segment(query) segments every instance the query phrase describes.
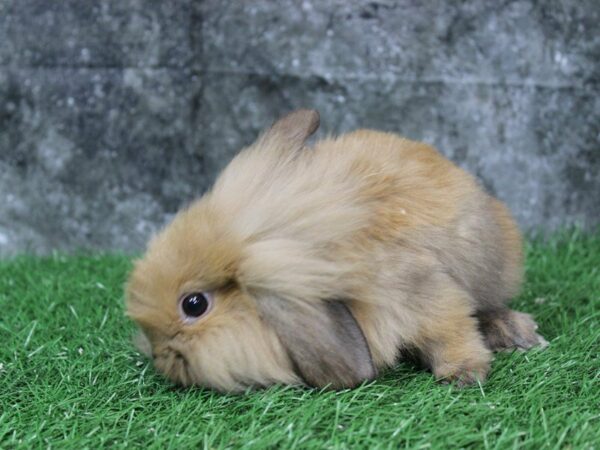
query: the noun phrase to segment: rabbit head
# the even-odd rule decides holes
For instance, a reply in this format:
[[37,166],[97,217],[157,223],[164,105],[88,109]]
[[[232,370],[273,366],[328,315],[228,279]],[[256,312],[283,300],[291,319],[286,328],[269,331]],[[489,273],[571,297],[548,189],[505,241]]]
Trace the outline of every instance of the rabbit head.
[[[179,214],[149,243],[146,253],[135,265],[126,287],[126,313],[140,326],[142,346],[152,358],[157,369],[175,382],[185,385],[197,384],[223,391],[239,391],[251,386],[264,386],[276,383],[339,387],[353,386],[376,375],[368,345],[339,288],[345,268],[328,260],[314,239],[302,239],[314,231],[314,223],[303,221],[301,210],[287,207],[284,193],[268,184],[273,173],[283,171],[290,160],[301,158],[305,140],[318,128],[319,116],[315,111],[299,110],[281,119],[259,137],[256,143],[241,152],[222,173],[212,190]],[[339,211],[335,223],[325,233],[341,232],[351,226],[350,212]],[[308,200],[312,208],[319,208],[318,198]]]

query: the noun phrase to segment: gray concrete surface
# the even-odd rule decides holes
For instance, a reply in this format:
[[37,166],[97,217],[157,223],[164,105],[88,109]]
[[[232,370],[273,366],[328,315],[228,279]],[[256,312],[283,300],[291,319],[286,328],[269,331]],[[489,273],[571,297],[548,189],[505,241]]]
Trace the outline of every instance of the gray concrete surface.
[[231,156],[277,116],[298,106],[319,108],[322,118],[321,136],[364,126],[392,131],[436,145],[446,155],[478,176],[489,190],[508,203],[523,228],[551,230],[575,224],[591,229],[600,224],[600,4],[597,0],[545,1],[323,1],[117,0],[95,1],[0,0],[0,255],[91,248],[136,251],[176,210],[207,189]]

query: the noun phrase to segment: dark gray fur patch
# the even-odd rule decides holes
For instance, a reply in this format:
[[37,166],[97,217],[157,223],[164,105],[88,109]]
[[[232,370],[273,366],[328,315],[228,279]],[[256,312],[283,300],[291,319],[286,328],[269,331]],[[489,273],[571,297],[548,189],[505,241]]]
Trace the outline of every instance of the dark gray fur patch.
[[447,273],[466,289],[475,301],[477,310],[492,310],[504,308],[511,296],[510,287],[505,285],[503,278],[506,263],[502,247],[502,231],[494,216],[491,204],[491,199],[486,195],[478,195],[462,209],[459,219],[451,230],[438,230],[435,234],[436,247],[432,249]]
[[344,302],[335,300],[322,301],[317,304],[308,304],[296,301],[289,301],[273,296],[257,300],[260,313],[264,320],[275,329],[276,333],[287,350],[300,375],[308,385],[316,387],[329,387],[338,389],[356,386],[366,380],[373,379],[377,374],[365,336]]

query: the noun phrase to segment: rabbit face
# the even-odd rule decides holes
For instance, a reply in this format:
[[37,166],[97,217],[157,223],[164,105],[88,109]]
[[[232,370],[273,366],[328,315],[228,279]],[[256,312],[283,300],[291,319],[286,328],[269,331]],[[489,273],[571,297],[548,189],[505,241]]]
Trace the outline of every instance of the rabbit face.
[[157,370],[176,383],[186,386],[194,384],[212,388],[221,391],[239,391],[251,386],[266,386],[274,383],[295,384],[301,383],[292,368],[288,355],[273,332],[264,326],[251,304],[243,294],[231,292],[215,296],[213,309],[203,322],[193,323],[180,322],[172,324],[174,333],[164,334],[148,327],[143,331],[148,339],[154,364]]
[[261,320],[250,296],[241,290],[235,279],[234,269],[237,256],[234,240],[220,229],[214,227],[218,220],[211,218],[204,201],[177,217],[174,222],[152,241],[144,258],[137,263],[127,286],[127,312],[140,326],[147,353],[152,356],[156,368],[173,381],[183,385],[197,384],[225,391],[238,391],[250,386],[262,386],[274,383],[298,383],[291,361],[274,332]]

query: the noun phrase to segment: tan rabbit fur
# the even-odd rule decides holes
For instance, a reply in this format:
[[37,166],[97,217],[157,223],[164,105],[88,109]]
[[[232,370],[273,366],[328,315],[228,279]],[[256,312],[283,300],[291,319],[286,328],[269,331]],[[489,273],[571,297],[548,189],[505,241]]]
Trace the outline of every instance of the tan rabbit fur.
[[[212,190],[179,214],[150,243],[144,257],[137,262],[128,282],[126,299],[127,313],[139,324],[157,369],[182,385],[199,384],[227,392],[279,383],[341,388],[354,386],[395,364],[403,349],[418,355],[439,379],[465,384],[484,379],[489,371],[492,351],[546,344],[530,316],[507,309],[507,301],[518,292],[522,274],[521,236],[505,205],[484,192],[475,179],[426,145],[390,133],[362,130],[319,141],[310,149],[304,142],[318,128],[319,116],[314,110],[298,110],[275,123],[250,147],[240,152],[221,174]],[[181,314],[181,298],[193,292],[211,293],[211,309],[195,321]]]

